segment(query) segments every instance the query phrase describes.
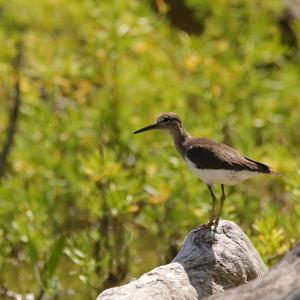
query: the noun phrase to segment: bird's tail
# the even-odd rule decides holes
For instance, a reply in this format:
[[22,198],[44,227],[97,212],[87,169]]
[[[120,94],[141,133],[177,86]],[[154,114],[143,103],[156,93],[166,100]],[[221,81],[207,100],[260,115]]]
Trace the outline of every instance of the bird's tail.
[[265,164],[252,160],[248,158],[245,158],[248,160],[252,162],[256,165],[257,169],[256,171],[262,173],[266,174],[270,174],[278,176],[282,175],[278,173],[272,169],[272,168]]
[[270,174],[276,176],[281,176],[283,175],[275,171],[271,168],[269,168],[270,170]]

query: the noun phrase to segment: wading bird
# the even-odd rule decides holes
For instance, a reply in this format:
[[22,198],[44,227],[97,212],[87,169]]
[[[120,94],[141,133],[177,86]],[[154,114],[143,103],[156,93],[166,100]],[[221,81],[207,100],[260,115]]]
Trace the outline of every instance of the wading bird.
[[[264,164],[250,159],[241,155],[239,152],[225,144],[222,144],[206,138],[196,138],[189,135],[182,126],[180,118],[174,113],[173,112],[163,113],[157,118],[156,122],[134,132],[134,134],[150,130],[157,129],[167,131],[173,139],[176,148],[190,169],[207,185],[212,201],[212,209],[208,225],[216,230],[219,221],[226,196],[224,189],[224,184],[234,185],[244,180],[257,175],[274,173],[271,168]],[[213,184],[220,184],[222,193],[221,196],[219,210],[215,218],[215,209],[217,200],[212,187]]]

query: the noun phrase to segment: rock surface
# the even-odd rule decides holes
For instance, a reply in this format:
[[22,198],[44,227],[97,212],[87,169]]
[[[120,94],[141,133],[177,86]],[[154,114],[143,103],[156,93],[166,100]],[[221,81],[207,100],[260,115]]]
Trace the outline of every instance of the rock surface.
[[104,291],[98,296],[97,300],[123,299],[146,300],[164,299],[165,300],[177,299],[179,300],[184,299],[188,300],[201,299],[208,296],[223,293],[224,290],[238,286],[263,275],[267,270],[259,255],[247,237],[240,228],[235,223],[228,221],[221,221],[217,232],[215,233],[205,225],[200,226],[191,231],[184,241],[184,245],[180,251],[170,264],[158,267],[125,285],[109,289]]
[[248,300],[270,300],[268,299],[277,300],[300,300],[300,243],[298,243],[294,249],[286,254],[284,258],[274,267],[262,277],[253,281],[246,285],[241,286],[226,292],[224,295],[218,296],[214,296],[207,298],[210,300],[241,300],[239,299]]

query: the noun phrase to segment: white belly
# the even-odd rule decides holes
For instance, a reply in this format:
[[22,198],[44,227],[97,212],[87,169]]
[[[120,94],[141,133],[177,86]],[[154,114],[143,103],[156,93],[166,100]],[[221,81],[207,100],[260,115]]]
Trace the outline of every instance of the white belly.
[[238,171],[222,169],[200,169],[196,168],[194,164],[188,159],[186,159],[186,162],[189,168],[203,181],[208,184],[215,184],[213,183],[224,184],[233,185],[238,183],[246,179],[250,178],[259,174],[258,172],[248,171],[246,170]]

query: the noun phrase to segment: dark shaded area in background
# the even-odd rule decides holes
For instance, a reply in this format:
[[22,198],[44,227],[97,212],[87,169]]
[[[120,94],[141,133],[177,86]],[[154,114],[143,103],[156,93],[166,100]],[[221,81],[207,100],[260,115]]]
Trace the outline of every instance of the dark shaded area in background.
[[188,6],[184,0],[152,0],[152,5],[155,11],[162,14],[166,15],[172,25],[190,34],[199,35],[203,33],[204,29],[205,18],[201,19],[197,18],[193,10]]

